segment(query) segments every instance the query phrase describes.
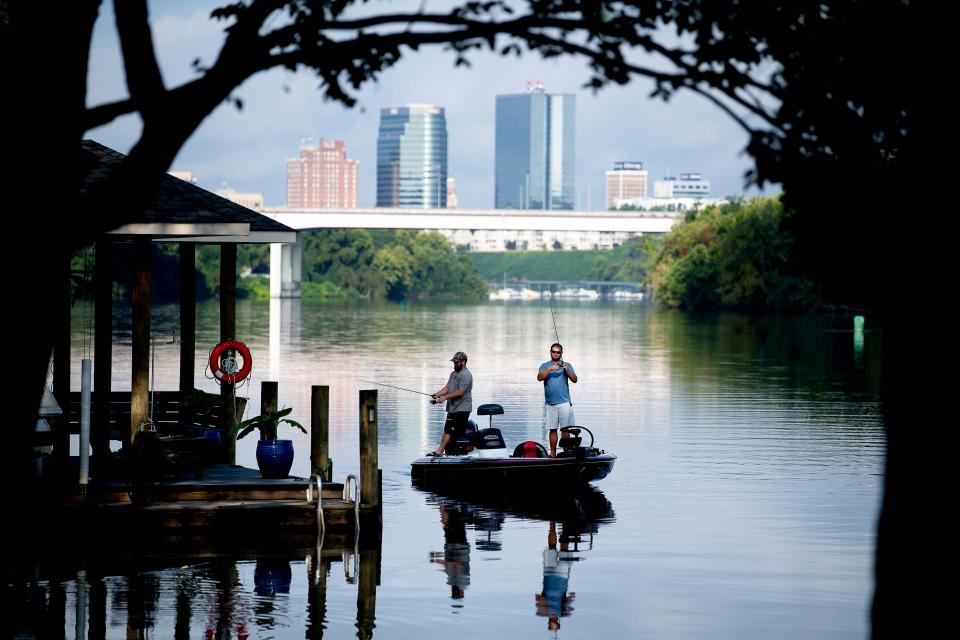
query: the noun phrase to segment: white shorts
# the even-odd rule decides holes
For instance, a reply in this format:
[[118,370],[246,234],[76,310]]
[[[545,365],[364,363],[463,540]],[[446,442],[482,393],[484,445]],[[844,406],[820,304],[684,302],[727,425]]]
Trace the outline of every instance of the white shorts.
[[543,412],[545,429],[552,430],[576,425],[574,413],[571,405],[567,403],[552,405],[545,403]]

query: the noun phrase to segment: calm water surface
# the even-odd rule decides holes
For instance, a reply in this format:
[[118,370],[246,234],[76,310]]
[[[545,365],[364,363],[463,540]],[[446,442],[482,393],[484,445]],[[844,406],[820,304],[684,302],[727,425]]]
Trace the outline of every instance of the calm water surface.
[[[286,558],[268,558],[266,552],[201,558],[187,550],[167,560],[101,571],[96,579],[70,572],[51,575],[40,562],[32,586],[8,585],[26,605],[18,628],[32,634],[40,614],[65,637],[233,638],[372,637],[385,638],[720,638],[861,638],[867,636],[875,523],[881,494],[883,437],[877,394],[877,335],[856,343],[847,318],[753,318],[731,314],[698,315],[659,310],[644,304],[556,303],[558,333],[581,381],[571,388],[578,422],[594,430],[600,446],[620,456],[613,474],[583,496],[544,498],[542,505],[465,501],[419,491],[410,485],[409,463],[437,444],[444,414],[421,395],[380,387],[379,451],[384,483],[384,525],[375,608],[358,616],[358,559],[352,555],[307,559],[291,541]],[[544,304],[431,305],[273,303],[239,305],[237,338],[251,346],[255,362],[252,382],[239,390],[258,408],[260,381],[279,380],[281,405],[295,408],[292,416],[308,424],[310,385],[330,385],[331,449],[336,480],[358,471],[357,394],[365,379],[431,393],[445,383],[454,351],[465,350],[475,379],[474,404],[502,403],[506,415],[495,418],[510,446],[524,439],[545,440],[540,422],[543,393],[534,376],[555,337],[549,307]],[[218,341],[217,306],[200,308],[196,386],[213,391],[217,386],[203,374],[207,350]],[[155,388],[176,388],[179,346],[157,339]],[[129,320],[118,314],[113,388],[129,388]],[[307,476],[309,437],[289,429],[297,451],[293,474]],[[176,328],[176,308],[157,308],[153,327]],[[255,468],[254,440],[238,442],[238,463]],[[75,329],[74,352],[78,360],[90,348],[88,332]]]

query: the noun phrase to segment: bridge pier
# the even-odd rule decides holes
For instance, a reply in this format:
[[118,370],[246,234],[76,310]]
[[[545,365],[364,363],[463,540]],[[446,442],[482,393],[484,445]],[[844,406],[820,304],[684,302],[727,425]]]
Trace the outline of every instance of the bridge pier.
[[302,244],[299,232],[297,234],[297,242],[293,244],[274,243],[270,245],[270,298],[301,298],[302,266]]

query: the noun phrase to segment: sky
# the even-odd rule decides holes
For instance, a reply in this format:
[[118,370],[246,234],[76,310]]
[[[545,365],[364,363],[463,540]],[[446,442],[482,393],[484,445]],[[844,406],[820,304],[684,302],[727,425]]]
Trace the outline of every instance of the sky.
[[[543,61],[534,55],[506,59],[487,52],[472,56],[472,68],[454,68],[452,55],[436,48],[411,53],[358,93],[358,104],[351,109],[323,100],[316,78],[308,71],[272,70],[249,79],[233,95],[243,101],[243,110],[223,103],[201,125],[177,157],[171,169],[193,172],[202,188],[263,193],[267,206],[285,205],[285,160],[296,157],[305,139],[344,139],[348,157],[359,161],[359,206],[374,207],[376,196],[376,142],[380,108],[415,103],[431,103],[445,108],[448,132],[448,174],[456,180],[460,208],[493,207],[495,95],[524,92],[528,81],[542,81],[547,92],[576,94],[577,209],[604,209],[604,173],[620,160],[641,161],[649,172],[650,184],[668,174],[699,172],[711,183],[713,196],[754,195],[758,190],[745,190],[744,174],[753,164],[744,150],[748,134],[705,98],[681,91],[668,102],[649,98],[653,83],[640,77],[623,87],[612,86],[595,93],[583,87],[590,75],[584,61],[570,58]],[[227,2],[151,2],[151,21],[155,46],[168,88],[193,78],[192,60],[213,61],[221,43],[223,24],[209,18],[210,10]],[[95,31],[90,63],[88,106],[128,97],[111,6],[104,4]],[[126,116],[85,135],[126,154],[140,136],[139,116]],[[762,194],[776,194],[778,185],[767,185]],[[371,9],[380,9],[389,3],[374,2]]]

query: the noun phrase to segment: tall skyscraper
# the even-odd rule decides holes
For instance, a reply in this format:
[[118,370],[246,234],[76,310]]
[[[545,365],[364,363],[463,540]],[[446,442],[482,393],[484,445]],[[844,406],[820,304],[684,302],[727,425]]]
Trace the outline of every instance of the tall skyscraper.
[[404,107],[391,107],[382,109],[377,144],[377,207],[429,208],[445,208],[447,204],[447,133],[444,109],[435,105],[423,104],[409,104]]
[[575,204],[575,96],[571,94],[546,94],[541,82],[528,83],[527,93],[496,96],[495,184],[495,207],[517,209],[573,209]]
[[287,160],[287,206],[299,208],[357,208],[358,170],[359,161],[346,158],[344,141],[338,140],[329,141],[321,138],[318,145],[307,144],[301,145],[299,158]]
[[616,208],[616,199],[629,199],[647,196],[648,172],[643,167],[642,162],[634,161],[614,162],[614,170],[606,172],[606,209],[610,210]]

